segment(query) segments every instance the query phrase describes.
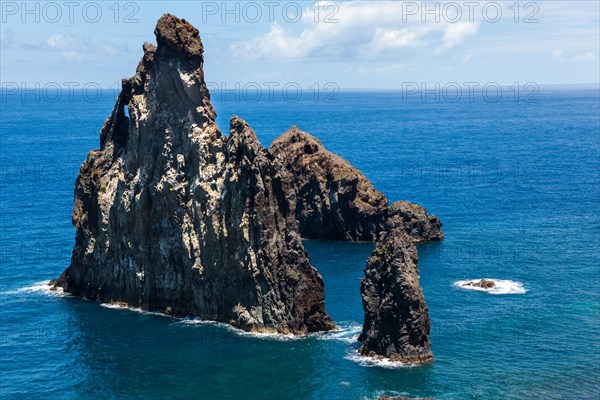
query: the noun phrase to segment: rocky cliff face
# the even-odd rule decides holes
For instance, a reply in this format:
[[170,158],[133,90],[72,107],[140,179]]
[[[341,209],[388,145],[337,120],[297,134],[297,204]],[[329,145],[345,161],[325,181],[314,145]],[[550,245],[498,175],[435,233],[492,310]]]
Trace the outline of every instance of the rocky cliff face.
[[145,44],[143,57],[134,76],[124,82],[115,107],[100,132],[100,149],[91,151],[82,166],[76,183],[73,222],[76,228],[76,242],[70,265],[56,282],[69,293],[104,302],[122,302],[134,307],[225,322],[246,330],[301,334],[335,328],[324,307],[324,293],[322,278],[311,266],[297,230],[294,212],[290,210],[286,194],[290,191],[273,156],[262,147],[251,128],[237,116],[231,120],[230,137],[223,136],[214,122],[216,117],[203,74],[203,47],[197,30],[184,20],[166,14],[158,21],[155,31],[157,46]]
[[358,353],[376,358],[383,357],[395,361],[414,364],[427,362],[433,359],[429,340],[430,322],[428,311],[419,281],[417,249],[401,226],[388,226],[388,230],[377,244],[376,249],[368,260],[361,286],[361,292],[365,315],[363,329],[359,339],[362,343]]
[[290,197],[291,207],[295,212],[300,225],[300,231],[303,237],[317,239],[360,241],[376,241],[379,235],[385,228],[386,221],[391,218],[402,221],[405,230],[415,243],[442,239],[441,222],[434,216],[429,216],[424,208],[407,202],[398,202],[389,207],[387,198],[374,188],[370,181],[359,171],[342,158],[326,150],[319,140],[293,126],[291,129],[273,142],[269,150],[280,159],[288,173],[285,175],[289,184],[294,190],[294,195]]

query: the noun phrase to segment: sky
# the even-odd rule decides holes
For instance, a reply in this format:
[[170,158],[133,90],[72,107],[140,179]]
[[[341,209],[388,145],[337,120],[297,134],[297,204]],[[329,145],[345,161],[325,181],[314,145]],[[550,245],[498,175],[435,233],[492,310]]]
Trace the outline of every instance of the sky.
[[199,29],[205,49],[205,76],[210,88],[231,89],[256,85],[263,87],[294,85],[326,89],[330,83],[341,89],[373,89],[400,90],[414,84],[427,85],[457,83],[461,86],[473,82],[483,85],[491,82],[505,85],[534,83],[539,85],[556,84],[598,84],[600,80],[600,1],[458,1],[454,2],[390,1],[261,1],[239,2],[207,1],[61,1],[39,2],[2,1],[0,7],[0,80],[3,87],[14,85],[49,87],[53,85],[81,87],[90,85],[114,89],[121,78],[133,76],[145,41],[154,42],[153,30],[158,18],[167,12],[186,19]]

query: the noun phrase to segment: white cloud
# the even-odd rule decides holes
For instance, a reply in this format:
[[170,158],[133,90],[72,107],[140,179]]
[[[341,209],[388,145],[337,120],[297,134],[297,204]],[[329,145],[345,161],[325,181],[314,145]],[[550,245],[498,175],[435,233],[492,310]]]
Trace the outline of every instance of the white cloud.
[[124,50],[105,42],[95,43],[87,39],[78,39],[70,35],[56,34],[46,40],[46,49],[59,51],[64,60],[70,63],[80,63],[85,61],[84,55],[89,54],[98,54],[106,56],[112,56],[120,54],[124,52]]
[[2,49],[13,50],[32,50],[37,51],[46,49],[47,45],[43,43],[30,43],[20,40],[19,36],[13,30],[9,28],[1,32],[0,37],[0,46]]
[[595,59],[595,55],[591,52],[590,53],[589,51],[582,54],[576,55],[577,56],[573,57],[573,61],[578,62],[583,62],[592,61]]
[[69,63],[82,63],[84,60],[82,53],[88,50],[88,46],[72,37],[68,35],[57,34],[50,37],[46,42],[51,49],[60,51],[62,58]]
[[324,8],[330,3],[320,2],[304,10],[302,22],[295,24],[288,24],[285,28],[276,23],[272,24],[269,32],[261,36],[233,44],[229,47],[235,59],[268,59],[291,60],[310,58],[344,58],[373,59],[398,58],[406,49],[428,46],[430,41],[441,43],[441,49],[448,50],[460,44],[468,37],[477,33],[479,23],[448,23],[442,18],[435,22],[436,18],[430,15],[424,24],[418,17],[406,18],[403,2],[380,1],[358,2],[336,2],[336,11],[333,17],[339,22],[335,23],[325,23],[322,18],[315,22],[315,7],[319,7],[321,17],[331,14],[331,9]]
[[397,63],[393,64],[374,67],[349,67],[345,68],[342,72],[346,73],[369,74],[386,74],[393,73],[398,71],[405,70],[409,66],[406,64]]
[[556,49],[558,50],[554,50],[551,54],[551,57],[555,59],[562,60],[564,55],[564,50],[560,49]]
[[80,63],[84,61],[83,57],[79,52],[73,51],[64,51],[66,52],[61,52],[61,55],[67,62],[72,63]]
[[421,39],[427,31],[426,29],[414,29],[412,30],[407,28],[395,29],[377,28],[372,40],[361,48],[360,54],[365,57],[378,55],[386,51],[401,49],[407,47],[413,47],[422,45],[423,43]]
[[68,35],[57,34],[52,36],[47,40],[47,44],[52,48],[59,50],[70,51],[76,51],[74,50],[82,51],[86,51],[86,46],[79,41]]
[[274,58],[291,59],[302,58],[308,55],[311,50],[315,47],[314,43],[307,43],[306,39],[299,38],[287,35],[278,23],[272,23],[270,32],[260,37],[233,45],[232,44],[231,49],[236,56],[241,55],[248,59]]
[[436,49],[436,54],[440,54],[445,51],[453,48],[457,46],[463,42],[466,38],[473,35],[477,33],[479,28],[479,22],[460,22],[458,23],[449,24],[446,28],[442,37],[443,45]]
[[105,55],[112,55],[119,54],[119,49],[107,43],[104,42],[100,44],[99,48],[99,52]]

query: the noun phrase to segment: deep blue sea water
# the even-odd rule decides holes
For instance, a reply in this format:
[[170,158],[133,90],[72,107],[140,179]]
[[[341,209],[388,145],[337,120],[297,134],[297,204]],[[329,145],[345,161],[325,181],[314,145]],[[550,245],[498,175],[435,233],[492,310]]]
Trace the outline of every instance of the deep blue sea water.
[[[435,362],[427,366],[402,368],[366,365],[354,357],[358,344],[353,340],[363,321],[358,282],[373,245],[310,241],[304,242],[314,265],[325,278],[327,309],[343,331],[299,340],[251,337],[218,325],[182,322],[163,316],[103,307],[94,302],[48,294],[35,284],[57,277],[69,263],[75,233],[70,221],[75,176],[88,151],[99,146],[98,132],[115,99],[108,91],[96,102],[64,96],[56,102],[11,96],[2,98],[0,149],[0,398],[5,399],[374,399],[385,393],[441,399],[600,399],[600,98],[598,89],[540,91],[533,102],[516,102],[508,95],[493,103],[480,98],[438,103],[391,92],[340,92],[328,104],[306,95],[297,103],[265,98],[257,103],[213,95],[220,127],[227,132],[228,118],[234,113],[248,120],[265,146],[294,124],[319,138],[331,150],[355,164],[391,201],[406,199],[422,205],[444,221],[445,241],[419,246],[421,281],[430,311]],[[456,288],[456,281],[486,277],[521,282],[527,293],[495,295]]]

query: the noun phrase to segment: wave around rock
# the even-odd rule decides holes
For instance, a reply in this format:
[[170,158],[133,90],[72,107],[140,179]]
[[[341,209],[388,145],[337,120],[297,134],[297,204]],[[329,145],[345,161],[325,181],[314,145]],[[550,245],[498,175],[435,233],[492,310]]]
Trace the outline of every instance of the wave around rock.
[[[466,290],[472,290],[486,292],[486,293],[498,295],[503,294],[523,294],[527,292],[522,283],[516,281],[487,278],[481,279],[461,280],[454,283],[454,286]],[[482,288],[481,281],[488,282],[492,282],[494,285],[488,285],[484,284]]]

